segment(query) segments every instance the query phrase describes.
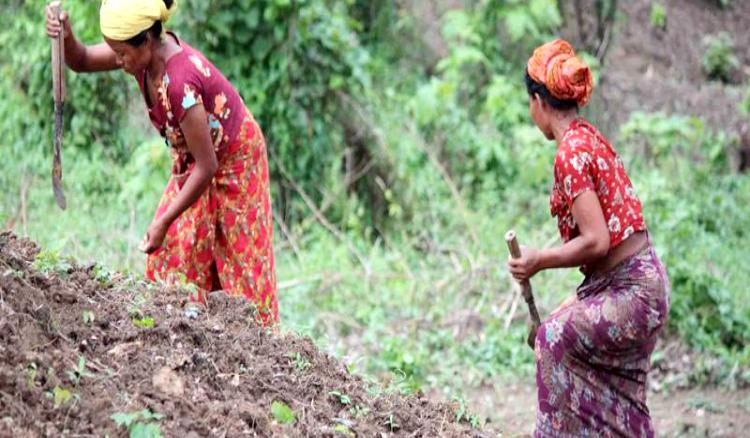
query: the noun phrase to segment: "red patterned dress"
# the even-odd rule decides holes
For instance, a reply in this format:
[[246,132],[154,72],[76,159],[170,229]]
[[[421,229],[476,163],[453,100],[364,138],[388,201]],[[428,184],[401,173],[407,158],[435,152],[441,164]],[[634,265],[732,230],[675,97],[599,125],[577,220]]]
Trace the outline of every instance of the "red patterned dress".
[[199,52],[170,33],[182,48],[181,52],[168,59],[162,79],[158,86],[158,102],[149,103],[144,74],[137,78],[148,107],[150,119],[170,147],[173,158],[172,174],[156,212],[156,218],[163,214],[182,187],[195,166],[195,162],[188,150],[179,124],[187,110],[202,103],[208,116],[208,123],[219,165],[211,184],[197,201],[170,225],[162,247],[147,257],[146,278],[170,282],[187,281],[199,287],[198,300],[205,301],[206,291],[223,290],[233,295],[242,295],[257,305],[260,321],[266,325],[278,322],[278,311],[273,244],[273,226],[266,144],[261,130],[236,90],[218,70]]
[[[538,408],[534,438],[624,437],[652,438],[655,434],[646,400],[647,376],[650,369],[650,358],[660,331],[667,321],[670,290],[666,271],[651,244],[630,256],[608,271],[588,273],[576,292],[576,299],[555,310],[542,324],[537,332],[535,348],[537,371]],[[566,242],[578,236],[579,232],[572,213],[572,206],[577,196],[590,190],[597,195],[609,229],[611,249],[635,232],[645,230],[641,204],[619,157],[607,140],[591,124],[579,118],[570,125],[558,147],[554,169],[554,184],[550,200],[552,214],[557,216],[561,237]]]

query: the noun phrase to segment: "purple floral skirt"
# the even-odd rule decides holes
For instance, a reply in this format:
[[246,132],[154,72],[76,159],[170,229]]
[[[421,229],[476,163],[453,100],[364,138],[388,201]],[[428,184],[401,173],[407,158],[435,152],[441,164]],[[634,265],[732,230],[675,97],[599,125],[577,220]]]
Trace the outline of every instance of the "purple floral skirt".
[[543,323],[537,333],[535,347],[537,369],[538,408],[535,437],[654,437],[654,432],[646,400],[646,379],[659,330],[664,326],[668,316],[670,288],[665,270],[651,244],[604,274],[588,276],[578,288],[576,300],[565,304],[553,312]]

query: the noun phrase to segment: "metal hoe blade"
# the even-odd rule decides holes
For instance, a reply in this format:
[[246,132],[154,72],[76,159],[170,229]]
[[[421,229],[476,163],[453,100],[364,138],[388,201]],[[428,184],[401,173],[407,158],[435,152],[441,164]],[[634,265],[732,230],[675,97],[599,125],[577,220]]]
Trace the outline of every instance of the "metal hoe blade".
[[55,199],[58,206],[63,210],[65,210],[67,205],[62,186],[62,176],[61,153],[61,149],[63,133],[63,108],[64,104],[59,104],[55,103],[55,118],[54,141],[54,149],[52,173],[52,182]]

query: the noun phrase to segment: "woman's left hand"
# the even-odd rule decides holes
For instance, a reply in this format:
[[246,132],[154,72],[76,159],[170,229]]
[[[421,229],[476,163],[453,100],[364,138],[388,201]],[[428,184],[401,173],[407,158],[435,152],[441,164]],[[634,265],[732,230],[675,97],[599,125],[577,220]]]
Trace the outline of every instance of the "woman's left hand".
[[139,246],[139,249],[146,254],[150,254],[157,250],[162,245],[168,229],[168,226],[159,219],[155,219],[148,228],[144,238]]
[[519,281],[525,281],[531,278],[541,269],[539,252],[535,249],[521,246],[521,257],[516,259],[510,258],[506,265],[514,278]]

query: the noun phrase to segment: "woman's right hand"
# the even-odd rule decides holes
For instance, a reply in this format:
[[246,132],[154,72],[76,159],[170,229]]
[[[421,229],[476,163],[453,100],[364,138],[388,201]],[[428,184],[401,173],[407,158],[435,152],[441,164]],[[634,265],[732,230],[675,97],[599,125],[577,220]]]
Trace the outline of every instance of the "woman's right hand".
[[61,11],[59,18],[53,12],[49,4],[45,9],[46,23],[46,32],[49,37],[53,39],[57,38],[62,34],[64,39],[65,62],[73,71],[80,72],[95,72],[116,70],[120,68],[117,61],[115,52],[104,42],[90,46],[83,45],[75,39],[69,17],[67,12]]
[[47,35],[51,38],[57,38],[62,31],[64,38],[72,34],[71,26],[67,12],[61,12],[59,18],[54,15],[49,4],[45,7],[46,13],[46,29]]

